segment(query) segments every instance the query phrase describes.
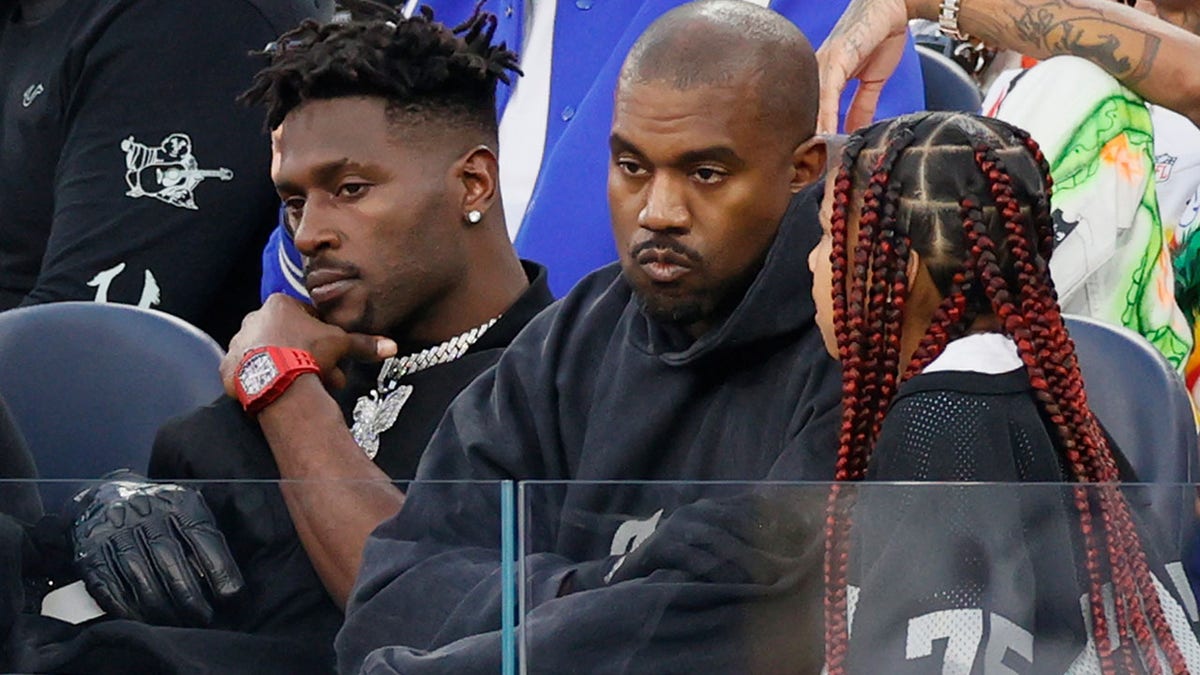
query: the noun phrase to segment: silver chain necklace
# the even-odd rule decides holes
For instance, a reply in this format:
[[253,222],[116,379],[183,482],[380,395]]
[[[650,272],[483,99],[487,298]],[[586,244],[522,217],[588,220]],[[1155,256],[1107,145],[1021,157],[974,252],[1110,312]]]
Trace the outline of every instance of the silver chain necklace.
[[402,408],[413,392],[413,385],[400,385],[399,380],[408,375],[458,359],[498,321],[497,317],[481,325],[471,329],[442,343],[403,357],[390,357],[384,361],[377,379],[377,386],[367,394],[358,398],[353,413],[351,432],[356,443],[362,448],[369,458],[374,459],[379,449],[379,436],[394,425]]

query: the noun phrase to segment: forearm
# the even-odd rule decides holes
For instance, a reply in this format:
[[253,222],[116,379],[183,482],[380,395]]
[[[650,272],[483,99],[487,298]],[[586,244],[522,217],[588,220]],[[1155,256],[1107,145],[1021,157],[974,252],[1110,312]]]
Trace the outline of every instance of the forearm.
[[404,503],[404,495],[356,444],[345,425],[339,408],[315,375],[305,375],[298,379],[287,392],[259,414],[259,422],[272,450],[282,478],[281,490],[302,544],[327,590],[338,605],[344,607],[359,568],[363,548],[369,534],[379,523],[395,514]]
[[[1110,0],[962,0],[959,13],[959,28],[990,45],[1013,50],[1038,58],[1060,55],[1073,55],[1088,59],[1149,100],[1181,113],[1200,124],[1200,71],[1194,68],[1194,61],[1200,53],[1200,38],[1170,24]],[[939,0],[906,0],[910,16],[936,20],[939,12]]]

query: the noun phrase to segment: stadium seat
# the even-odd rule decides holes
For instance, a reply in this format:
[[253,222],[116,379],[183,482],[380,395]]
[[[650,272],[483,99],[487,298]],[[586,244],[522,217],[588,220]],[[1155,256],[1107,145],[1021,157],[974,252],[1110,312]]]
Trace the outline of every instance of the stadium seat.
[[[40,479],[94,479],[121,467],[145,473],[156,430],[166,419],[212,401],[223,392],[218,370],[223,351],[213,339],[183,320],[161,312],[124,305],[66,301],[0,312],[0,390],[33,456]],[[56,510],[78,481],[42,485],[47,510]]]
[[1193,520],[1193,491],[1179,488],[1179,484],[1196,483],[1200,451],[1192,406],[1182,378],[1148,341],[1129,329],[1080,316],[1068,316],[1065,323],[1075,344],[1090,407],[1132,465],[1140,482],[1175,484],[1147,495],[1166,530],[1183,538],[1190,529],[1183,526]]
[[982,95],[976,83],[962,68],[947,56],[926,46],[918,44],[916,50],[919,56],[924,80],[924,86],[927,109],[937,111],[952,111],[979,112],[982,104]]

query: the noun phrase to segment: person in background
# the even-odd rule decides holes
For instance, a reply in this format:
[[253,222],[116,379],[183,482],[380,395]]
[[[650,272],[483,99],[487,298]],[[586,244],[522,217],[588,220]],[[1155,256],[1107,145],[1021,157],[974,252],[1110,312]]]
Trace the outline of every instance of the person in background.
[[[1051,266],[1065,312],[1090,316],[1132,329],[1150,341],[1185,377],[1194,399],[1200,400],[1200,357],[1194,350],[1200,315],[1199,239],[1194,239],[1200,205],[1200,129],[1183,115],[1143,99],[1100,68],[1078,57],[1055,57],[1025,69],[1002,73],[984,101],[983,113],[1006,120],[1030,131],[1049,157],[1055,183],[1054,214],[1059,245]],[[1191,0],[1141,1],[1135,7],[1197,35],[1200,30],[1200,4]]]
[[[1200,73],[1189,65],[1200,46],[1200,37],[1110,0],[1076,0],[1068,5],[1052,0],[947,0],[946,29],[960,35],[968,34],[997,48],[1008,49],[1040,59],[1062,54],[1086,58],[1150,101],[1177,112],[1200,125]],[[892,76],[904,52],[909,18],[937,19],[941,10],[939,0],[852,0],[817,53],[822,85],[818,132],[836,133],[843,113],[847,130],[869,125],[877,113],[877,103],[870,97],[854,97],[847,110],[839,102],[848,84],[854,81],[885,82]]]
[[330,17],[333,0],[0,0],[0,241],[0,310],[62,300],[127,303],[177,314],[226,344],[244,314],[256,306],[256,289],[261,270],[258,255],[272,227],[278,202],[267,176],[270,143],[258,117],[235,104],[257,67],[249,56],[305,17]]

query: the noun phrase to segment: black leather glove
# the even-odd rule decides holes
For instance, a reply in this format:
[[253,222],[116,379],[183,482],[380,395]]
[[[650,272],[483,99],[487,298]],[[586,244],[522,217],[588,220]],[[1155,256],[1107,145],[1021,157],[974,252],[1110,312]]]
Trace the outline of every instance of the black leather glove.
[[242,575],[199,491],[172,484],[154,484],[135,474],[126,474],[119,480],[111,480],[83,492],[72,499],[77,514],[71,527],[75,566],[98,605],[115,616],[157,624],[191,626],[206,626],[214,616],[214,603],[237,594],[244,585]]

